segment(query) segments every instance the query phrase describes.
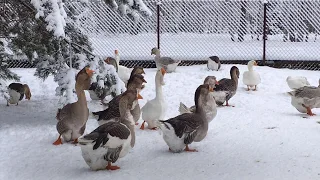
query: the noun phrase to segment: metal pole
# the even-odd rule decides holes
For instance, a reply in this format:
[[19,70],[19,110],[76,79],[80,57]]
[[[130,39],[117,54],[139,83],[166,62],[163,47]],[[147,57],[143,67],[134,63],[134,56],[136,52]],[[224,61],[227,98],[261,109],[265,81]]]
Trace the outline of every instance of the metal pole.
[[267,32],[267,6],[268,2],[264,2],[264,8],[263,23],[263,58],[262,56],[263,65],[267,64],[266,63],[266,48]]
[[161,1],[157,2],[157,48],[160,49],[160,8],[161,2],[159,2]]

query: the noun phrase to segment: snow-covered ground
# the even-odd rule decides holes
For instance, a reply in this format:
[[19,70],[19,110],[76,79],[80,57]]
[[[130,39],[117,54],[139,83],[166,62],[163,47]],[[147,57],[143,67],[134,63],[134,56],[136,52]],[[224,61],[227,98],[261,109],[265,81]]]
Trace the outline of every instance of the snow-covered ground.
[[[301,75],[306,76],[311,84],[318,85],[319,71],[276,69],[265,67],[256,67],[262,78],[262,82],[257,92],[247,92],[242,82],[242,73],[247,70],[246,66],[238,65],[241,75],[237,93],[229,102],[236,107],[224,107],[218,108],[218,115],[210,124],[208,135],[202,142],[194,143],[189,147],[196,148],[198,152],[184,152],[177,154],[170,153],[167,146],[158,132],[147,130],[142,131],[136,126],[136,144],[129,154],[115,163],[122,168],[116,171],[91,171],[81,156],[80,147],[70,144],[65,144],[58,146],[51,145],[58,136],[55,125],[58,97],[54,96],[57,85],[50,76],[44,83],[33,76],[35,69],[12,69],[22,77],[21,82],[29,84],[33,96],[30,101],[24,100],[17,106],[6,107],[6,103],[1,96],[0,101],[0,180],[37,180],[50,179],[61,180],[84,179],[96,180],[115,179],[192,179],[255,180],[320,179],[320,126],[317,122],[320,118],[320,109],[313,110],[318,116],[307,118],[301,118],[307,115],[300,114],[290,103],[290,97],[284,93],[290,90],[287,85],[285,80],[287,76]],[[168,105],[167,118],[178,115],[178,108],[180,100],[189,106],[193,104],[194,91],[207,75],[215,75],[218,79],[229,76],[230,65],[223,65],[221,71],[207,71],[203,65],[189,67],[178,67],[176,73],[165,75],[164,95]],[[144,99],[140,101],[141,106],[154,97],[155,93],[154,81],[155,69],[146,69],[146,88],[141,93]],[[85,134],[90,132],[97,127],[97,121],[90,116]],[[97,106],[90,101],[90,111],[98,110]]]

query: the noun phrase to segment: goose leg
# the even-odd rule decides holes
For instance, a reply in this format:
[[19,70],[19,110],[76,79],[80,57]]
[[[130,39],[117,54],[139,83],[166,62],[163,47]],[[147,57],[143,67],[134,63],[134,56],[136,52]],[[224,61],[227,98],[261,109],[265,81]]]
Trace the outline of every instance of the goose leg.
[[7,102],[7,106],[9,106],[8,100]]
[[18,106],[18,103],[15,105]]
[[253,91],[256,91],[257,89],[257,85],[255,85],[255,87]]
[[313,113],[312,112],[310,107],[309,107],[307,107],[307,114],[311,116],[317,115]]
[[247,84],[247,91],[250,91],[250,88]]
[[317,115],[313,113],[312,112],[311,108],[306,106],[303,104],[301,105],[307,109],[307,114],[311,116]]
[[108,170],[116,170],[121,168],[118,166],[112,166],[111,163],[112,162],[108,162],[108,164],[106,168]]
[[229,105],[228,101],[226,101],[226,105],[224,106],[227,106],[230,107],[228,106],[235,107],[234,105]]
[[61,135],[59,135],[58,139],[52,144],[55,145],[59,145],[63,144],[61,139]]
[[75,139],[74,140],[72,143],[73,144],[77,144],[78,143],[78,139],[79,138]]
[[189,149],[188,145],[186,145],[185,151],[190,152],[197,152],[197,150],[195,149]]
[[144,130],[144,127],[145,121],[144,121],[141,126],[140,129],[143,130]]

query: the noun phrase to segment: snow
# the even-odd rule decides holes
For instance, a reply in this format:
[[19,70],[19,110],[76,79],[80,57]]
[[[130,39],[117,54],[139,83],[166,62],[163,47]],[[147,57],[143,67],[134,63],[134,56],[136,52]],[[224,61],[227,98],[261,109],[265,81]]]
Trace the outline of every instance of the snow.
[[34,16],[37,18],[41,17],[45,17],[45,21],[48,23],[47,28],[48,31],[54,31],[54,35],[57,37],[65,37],[64,26],[65,28],[66,24],[65,20],[67,17],[67,15],[64,9],[64,3],[60,0],[31,0],[31,4],[36,8],[37,12],[38,13]]
[[[136,128],[136,146],[125,156],[114,163],[122,168],[116,171],[91,171],[81,156],[80,147],[70,144],[65,144],[58,146],[51,145],[58,136],[55,117],[58,106],[58,99],[55,95],[56,84],[51,76],[44,82],[33,76],[35,69],[11,69],[22,77],[20,82],[29,84],[33,98],[29,101],[24,100],[17,106],[6,107],[6,101],[0,96],[0,179],[28,180],[53,179],[65,180],[82,179],[151,179],[157,180],[164,179],[232,179],[243,180],[270,179],[274,180],[293,179],[320,179],[320,151],[319,147],[320,127],[316,122],[320,120],[320,108],[312,111],[319,116],[304,118],[306,114],[301,114],[290,104],[291,98],[285,93],[290,90],[286,83],[287,76],[304,75],[312,85],[318,85],[319,71],[276,69],[268,67],[253,67],[260,74],[262,81],[256,92],[247,92],[242,82],[242,73],[248,69],[243,65],[237,65],[240,71],[239,87],[237,93],[229,102],[236,107],[224,107],[218,108],[217,116],[210,124],[208,135],[202,142],[190,144],[190,148],[196,148],[198,152],[183,152],[178,154],[170,153],[162,137],[158,132],[138,129],[141,124]],[[207,75],[214,75],[218,79],[229,76],[229,70],[232,65],[223,65],[220,71],[207,71],[205,65],[186,67],[178,67],[176,73],[166,74],[164,78],[165,84],[163,88],[164,96],[168,105],[167,118],[177,116],[180,100],[188,106],[193,105],[194,91]],[[145,98],[140,101],[141,107],[155,96],[155,69],[145,69],[146,88],[140,93]],[[87,125],[85,135],[97,127],[97,121],[90,116]],[[92,101],[88,98],[89,111],[94,111],[102,108],[99,104]]]

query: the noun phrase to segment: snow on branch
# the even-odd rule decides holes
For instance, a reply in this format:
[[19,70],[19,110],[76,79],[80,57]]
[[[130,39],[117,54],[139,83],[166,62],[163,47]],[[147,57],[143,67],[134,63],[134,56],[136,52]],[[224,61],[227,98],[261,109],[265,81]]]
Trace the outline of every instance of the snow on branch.
[[76,80],[76,70],[71,68],[67,69],[61,69],[58,74],[54,77],[54,81],[58,82],[58,86],[56,89],[56,95],[61,97],[58,102],[59,109],[60,108],[61,108],[70,103],[70,104],[78,101],[78,100],[75,88]]
[[60,0],[31,0],[31,4],[35,7],[37,11],[36,18],[43,17],[44,17],[46,22],[48,23],[47,28],[48,31],[54,31],[54,35],[57,37],[65,37],[64,27],[66,26],[66,21],[64,20],[68,17],[64,9],[64,3]]

